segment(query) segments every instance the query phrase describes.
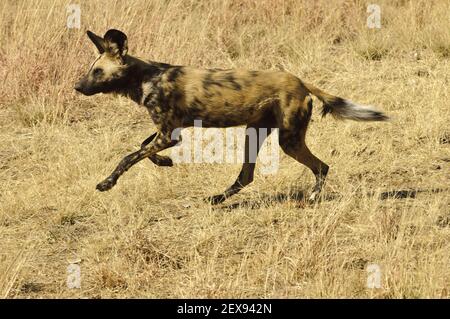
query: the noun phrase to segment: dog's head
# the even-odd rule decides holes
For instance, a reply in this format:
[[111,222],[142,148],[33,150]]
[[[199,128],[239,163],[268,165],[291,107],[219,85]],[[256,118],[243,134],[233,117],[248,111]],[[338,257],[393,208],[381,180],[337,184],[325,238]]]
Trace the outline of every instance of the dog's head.
[[97,48],[99,55],[91,65],[86,75],[78,81],[74,89],[85,95],[91,95],[99,93],[107,93],[116,91],[126,83],[126,73],[127,68],[126,59],[128,47],[127,44],[127,37],[122,31],[111,29],[106,32],[103,38],[87,30],[87,35]]

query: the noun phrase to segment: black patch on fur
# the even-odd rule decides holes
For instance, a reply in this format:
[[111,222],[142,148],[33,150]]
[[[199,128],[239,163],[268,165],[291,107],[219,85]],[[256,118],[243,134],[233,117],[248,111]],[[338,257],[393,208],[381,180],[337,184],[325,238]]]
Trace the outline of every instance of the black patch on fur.
[[148,107],[150,107],[154,106],[160,101],[161,101],[162,94],[162,90],[161,89],[158,85],[157,83],[152,83],[152,91],[148,93],[144,100],[143,104]]
[[236,82],[236,80],[233,74],[232,75],[231,73],[226,75],[225,80],[230,83],[231,87],[235,90],[241,90],[242,88],[240,84]]
[[166,71],[167,73],[167,81],[170,82],[174,82],[178,77],[183,75],[184,73],[183,67],[179,66],[174,67],[170,68]]
[[212,73],[210,70],[207,75],[205,77],[203,81],[203,87],[205,91],[208,91],[211,86],[214,85],[215,85],[219,87],[223,87],[223,84],[220,82],[215,80],[214,81],[212,77]]
[[292,99],[292,93],[288,92],[290,93],[287,93],[286,98],[288,103],[290,103],[290,102]]
[[174,103],[177,104],[183,99],[183,94],[177,90],[173,90],[175,91],[171,92],[171,96],[172,98]]
[[[216,73],[221,71],[215,71],[209,70],[208,74],[205,77],[203,81],[203,87],[206,92],[208,92],[209,88],[214,85],[220,87],[220,88],[227,87],[236,90],[241,90],[242,86],[238,83],[237,82],[235,77],[233,73],[228,71],[224,74],[225,73],[219,74]],[[215,74],[220,78],[219,80],[213,79],[213,74]]]
[[301,135],[306,133],[307,128],[312,114],[312,99],[309,99],[306,110],[303,108],[298,109],[297,113],[290,119],[290,128],[280,129],[280,145],[285,149],[289,149],[294,150],[298,145],[299,141],[304,140]]
[[312,99],[309,99],[307,106],[308,108],[307,113],[308,111],[307,116],[307,120],[306,125],[308,125],[312,115],[312,111],[313,105]]
[[149,103],[153,96],[151,92],[150,94],[147,95],[144,100],[144,101],[143,103],[146,107],[148,103]]
[[341,97],[337,97],[331,102],[327,103],[323,105],[322,112],[322,117],[324,117],[328,114],[329,114],[333,113],[333,109],[337,107],[343,106],[345,103],[344,99],[340,98]]
[[191,105],[192,108],[198,110],[204,110],[205,108],[205,104],[197,98],[194,98],[194,99]]

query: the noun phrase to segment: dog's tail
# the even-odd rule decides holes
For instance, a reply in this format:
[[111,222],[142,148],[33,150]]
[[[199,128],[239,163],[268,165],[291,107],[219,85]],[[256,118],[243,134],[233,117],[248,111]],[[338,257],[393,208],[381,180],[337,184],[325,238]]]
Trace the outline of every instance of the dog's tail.
[[386,121],[390,118],[372,106],[364,105],[360,105],[339,97],[331,95],[310,84],[303,82],[303,84],[309,92],[320,99],[323,102],[322,117],[330,113],[334,117],[338,119],[349,119],[357,121]]

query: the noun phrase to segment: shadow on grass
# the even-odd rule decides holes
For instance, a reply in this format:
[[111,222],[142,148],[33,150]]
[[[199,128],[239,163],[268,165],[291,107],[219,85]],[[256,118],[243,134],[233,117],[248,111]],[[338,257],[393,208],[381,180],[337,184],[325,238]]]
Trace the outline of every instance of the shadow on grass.
[[[299,205],[299,207],[304,207],[307,205],[313,205],[307,202],[307,198],[304,191],[300,190],[294,190],[286,193],[266,194],[261,194],[256,198],[248,199],[237,202],[231,204],[227,204],[215,207],[212,209],[219,210],[228,210],[228,211],[240,208],[252,209],[256,209],[264,207],[269,207],[276,203],[282,203],[290,201],[297,202]],[[341,195],[335,193],[324,193],[320,198],[319,202],[336,200],[335,199]]]
[[[448,189],[436,188],[434,189],[425,190],[427,189],[408,190],[398,190],[388,191],[380,193],[379,198],[381,200],[394,199],[398,199],[415,198],[420,193],[440,193],[445,191]],[[366,194],[369,196],[372,197],[376,194],[374,192]]]
[[[294,190],[287,193],[266,194],[262,194],[257,198],[247,199],[229,204],[220,205],[213,207],[213,210],[222,210],[229,211],[240,208],[249,209],[256,209],[264,207],[269,207],[275,204],[291,201],[298,202],[299,208],[303,208],[306,206],[313,206],[314,204],[308,203],[304,190]],[[369,192],[364,194],[360,192],[356,192],[355,196],[360,198],[365,197],[372,197],[377,196],[379,200],[400,199],[415,198],[420,193],[440,193],[448,190],[449,189],[438,188],[433,189],[410,189],[385,191],[380,193],[376,192]],[[343,195],[339,193],[323,193],[317,203],[332,201],[343,197]]]

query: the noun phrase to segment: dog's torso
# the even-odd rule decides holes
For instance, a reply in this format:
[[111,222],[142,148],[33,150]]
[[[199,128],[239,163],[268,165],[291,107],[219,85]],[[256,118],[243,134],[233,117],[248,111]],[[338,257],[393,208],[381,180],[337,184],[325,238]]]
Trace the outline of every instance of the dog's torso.
[[201,69],[184,66],[175,66],[165,65],[159,73],[144,77],[141,87],[142,93],[137,102],[147,108],[155,124],[172,128],[193,126],[195,120],[201,120],[202,127],[226,127],[258,122],[256,121],[279,105],[279,101],[291,99],[292,95],[301,95],[301,81],[296,77],[288,73],[279,71],[252,71],[240,69],[229,70],[211,69]]

